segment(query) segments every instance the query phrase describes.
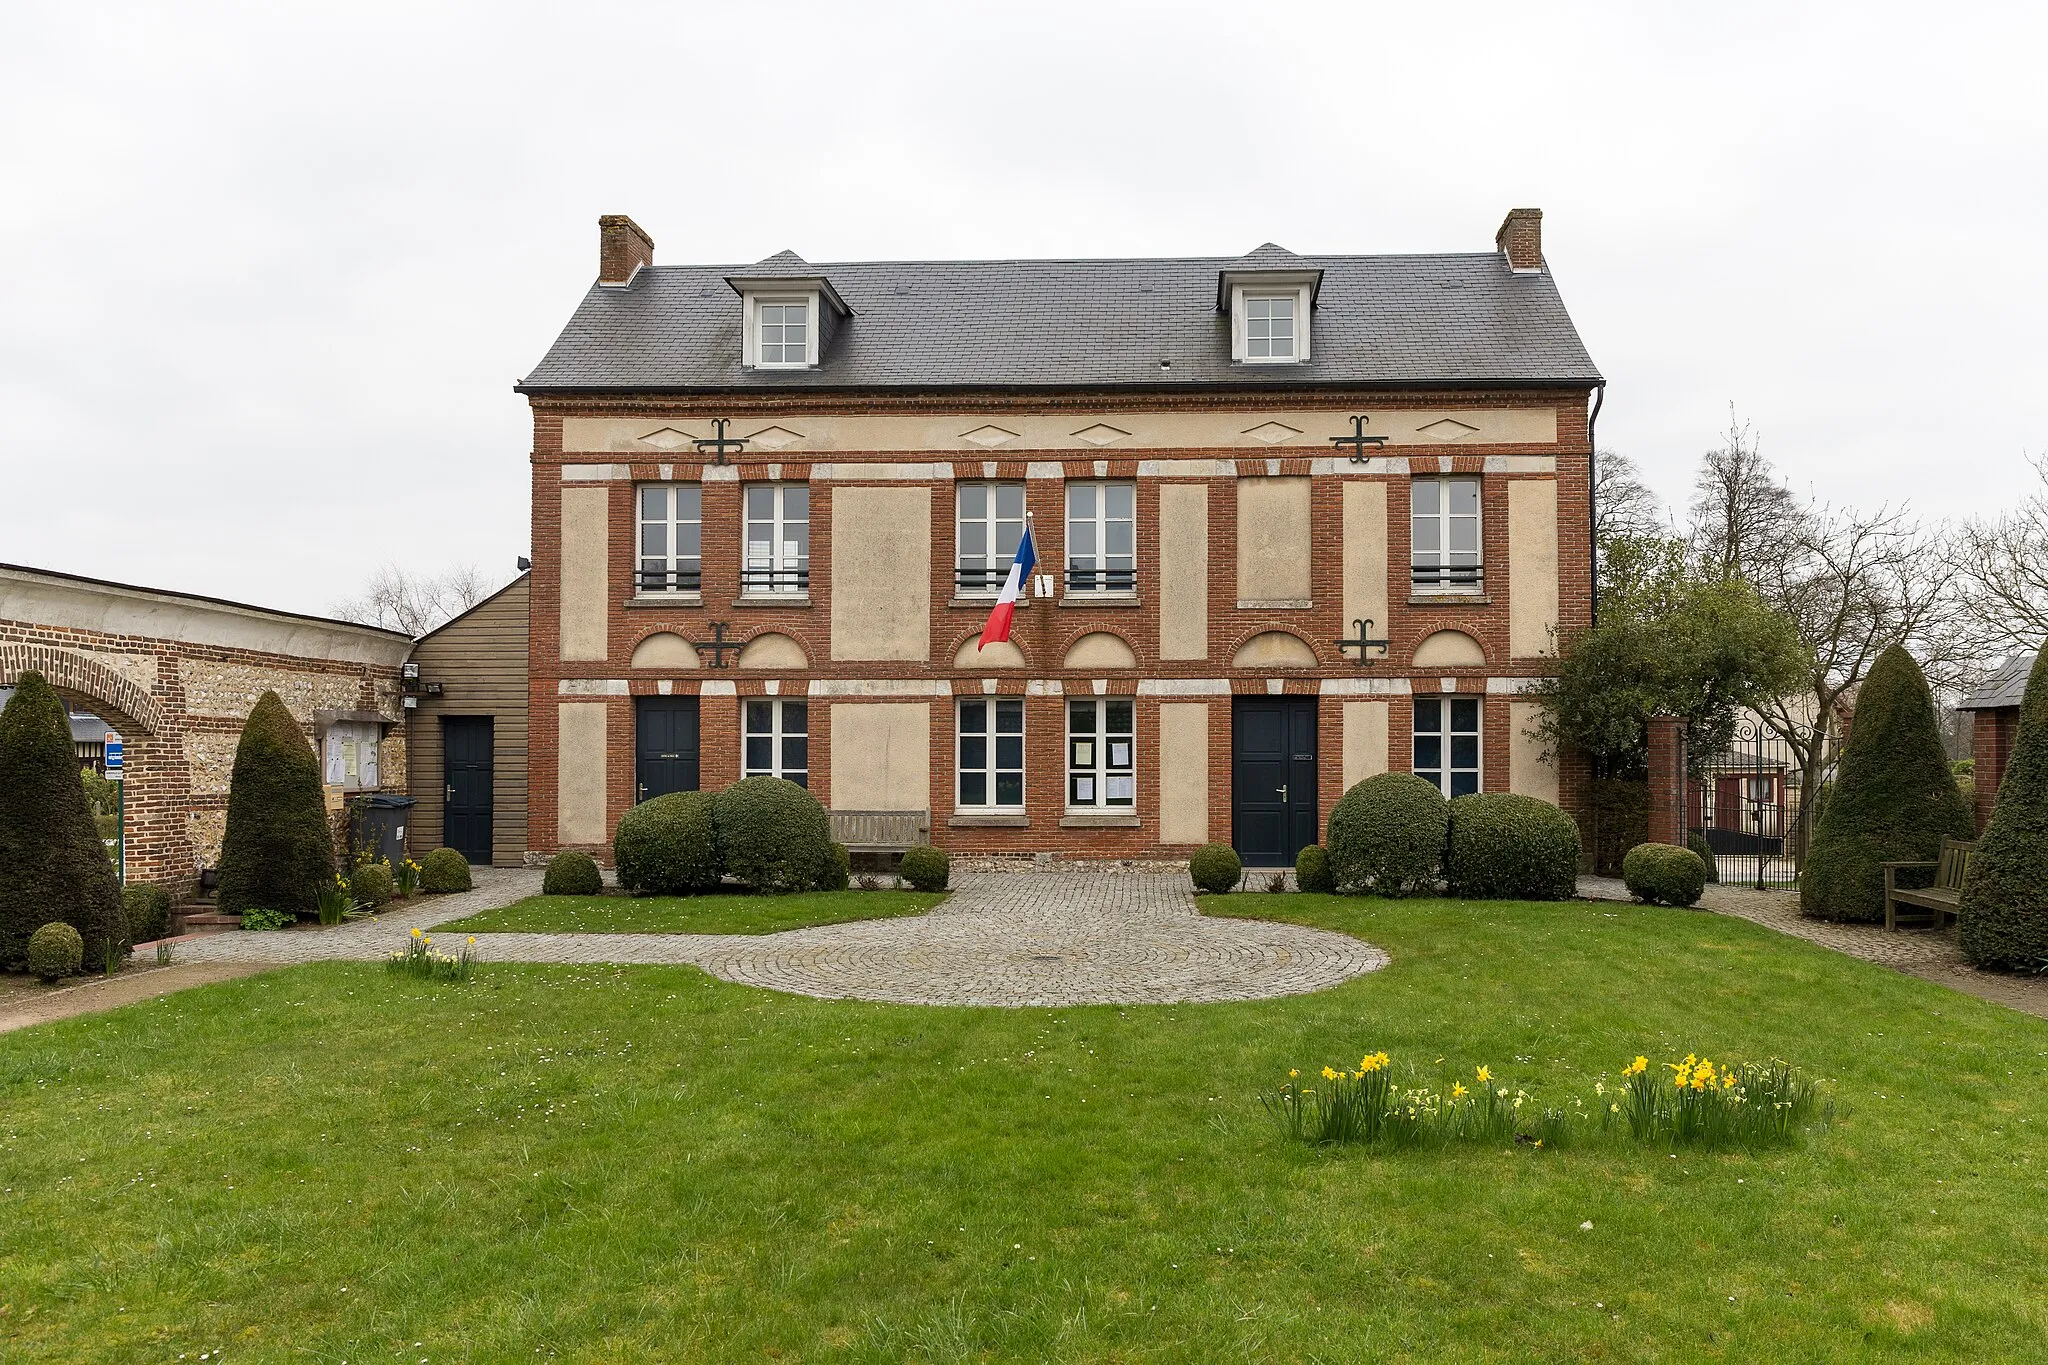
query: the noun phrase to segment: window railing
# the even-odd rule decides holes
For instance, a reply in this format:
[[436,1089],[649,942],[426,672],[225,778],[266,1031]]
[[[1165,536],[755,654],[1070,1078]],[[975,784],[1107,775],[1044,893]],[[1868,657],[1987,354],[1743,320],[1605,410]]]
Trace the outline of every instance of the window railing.
[[784,569],[744,568],[741,572],[740,583],[742,594],[795,594],[809,591],[809,568]]
[[1007,581],[1009,570],[1007,565],[1002,567],[975,568],[955,567],[955,591],[962,593],[998,593]]
[[1070,566],[1066,572],[1066,589],[1069,593],[1132,592],[1136,590],[1135,568],[1079,568]]
[[1478,591],[1484,584],[1484,565],[1450,565],[1418,561],[1411,564],[1411,583],[1414,588],[1435,591]]
[[679,592],[696,592],[701,590],[701,569],[697,567],[681,568],[665,569],[639,569],[635,576],[635,589],[640,593]]

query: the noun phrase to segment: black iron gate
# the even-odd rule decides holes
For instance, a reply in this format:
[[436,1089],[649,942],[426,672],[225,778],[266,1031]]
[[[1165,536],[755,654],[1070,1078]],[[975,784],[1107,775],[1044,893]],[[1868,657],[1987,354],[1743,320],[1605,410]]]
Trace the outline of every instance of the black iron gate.
[[1717,754],[1691,756],[1687,822],[1695,846],[1710,856],[1717,881],[1765,888],[1794,887],[1834,756],[1825,747],[1817,783],[1806,773],[1798,750],[1781,735],[1751,718],[1739,722],[1730,745]]

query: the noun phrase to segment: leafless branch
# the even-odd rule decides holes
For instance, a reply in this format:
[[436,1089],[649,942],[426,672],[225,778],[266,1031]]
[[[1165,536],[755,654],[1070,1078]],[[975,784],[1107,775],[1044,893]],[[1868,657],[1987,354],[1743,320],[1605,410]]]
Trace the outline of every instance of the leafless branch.
[[474,564],[458,566],[438,575],[418,575],[393,564],[383,565],[372,574],[361,596],[336,602],[330,610],[338,618],[398,631],[417,638],[478,603],[494,590]]

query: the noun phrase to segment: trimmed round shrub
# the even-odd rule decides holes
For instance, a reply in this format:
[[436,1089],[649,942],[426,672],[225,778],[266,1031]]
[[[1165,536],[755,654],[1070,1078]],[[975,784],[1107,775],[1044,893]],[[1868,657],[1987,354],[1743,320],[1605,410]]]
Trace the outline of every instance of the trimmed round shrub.
[[1802,914],[1830,921],[1882,923],[1884,898],[1883,861],[1938,859],[1943,836],[1969,840],[1974,834],[1974,820],[1959,791],[1942,745],[1934,699],[1920,668],[1907,651],[1894,645],[1880,654],[1857,695],[1855,713],[1836,777],[1799,877]]
[[124,952],[130,940],[117,875],[88,803],[65,704],[40,674],[25,670],[0,716],[0,968],[17,969],[25,965],[29,939],[42,924],[61,919],[80,933],[87,959],[98,965],[106,960],[109,946]]
[[723,878],[723,866],[718,853],[714,817],[715,795],[704,791],[669,793],[638,804],[620,818],[612,847],[619,884],[630,893],[644,895],[692,895],[715,889]]
[[831,858],[821,870],[814,888],[820,891],[843,891],[848,889],[851,879],[851,867],[850,852],[843,843],[831,842],[828,849]]
[[421,862],[421,888],[432,895],[468,891],[473,887],[469,864],[462,854],[450,848],[442,847],[431,851]]
[[308,915],[317,912],[316,891],[336,876],[333,836],[326,807],[319,763],[301,727],[274,692],[265,691],[251,711],[241,733],[231,774],[217,897],[220,909],[228,914],[259,906]]
[[379,908],[393,899],[396,890],[393,875],[388,863],[377,862],[359,865],[348,882],[350,897],[369,909]]
[[736,782],[717,795],[712,806],[717,847],[727,874],[755,892],[778,893],[810,889],[830,854],[830,821],[823,807],[807,789],[785,779],[759,775]]
[[1332,874],[1338,891],[1393,896],[1426,894],[1435,891],[1444,854],[1449,818],[1446,800],[1433,784],[1411,773],[1384,773],[1356,784],[1338,801],[1329,818],[1326,843]]
[[1335,891],[1335,883],[1328,852],[1322,845],[1308,845],[1299,852],[1295,868],[1297,890],[1308,893],[1328,893]]
[[78,931],[70,924],[59,921],[44,924],[29,937],[27,948],[28,970],[46,983],[79,974],[83,962],[84,942]]
[[542,892],[547,895],[590,896],[601,894],[604,889],[601,872],[593,857],[584,852],[571,850],[558,853],[551,858],[545,871]]
[[1490,899],[1561,900],[1574,897],[1582,848],[1577,824],[1559,808],[1537,798],[1507,793],[1484,793],[1458,797],[1448,803],[1449,824],[1444,872],[1452,895]]
[[1662,843],[1648,842],[1637,845],[1626,854],[1623,863],[1623,879],[1630,893],[1645,903],[1688,907],[1698,903],[1708,879],[1708,865],[1695,850]]
[[1243,875],[1241,860],[1232,848],[1221,844],[1210,844],[1201,848],[1190,858],[1189,869],[1191,878],[1197,890],[1207,894],[1227,894],[1235,888]]
[[1999,786],[1991,819],[1972,857],[1959,908],[1959,937],[1962,951],[1976,966],[2036,973],[2048,968],[2048,648],[2043,649],[2031,670],[2010,761]]
[[1686,846],[1700,858],[1703,864],[1705,878],[1708,884],[1718,884],[1720,880],[1717,858],[1712,849],[1704,829],[1693,829],[1688,833]]
[[929,845],[920,845],[908,849],[903,856],[898,869],[899,876],[915,890],[923,892],[933,892],[946,889],[950,879],[950,858],[944,851]]
[[167,888],[139,883],[131,883],[122,889],[122,901],[129,928],[130,943],[147,943],[166,937],[170,933],[172,913],[172,898]]

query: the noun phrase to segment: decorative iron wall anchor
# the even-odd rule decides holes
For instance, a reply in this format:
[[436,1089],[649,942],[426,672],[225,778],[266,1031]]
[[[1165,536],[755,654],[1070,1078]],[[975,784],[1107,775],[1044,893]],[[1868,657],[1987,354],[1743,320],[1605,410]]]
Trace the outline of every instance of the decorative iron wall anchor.
[[730,449],[736,452],[743,451],[747,443],[747,438],[729,438],[725,435],[730,419],[719,418],[712,421],[716,435],[712,438],[698,439],[693,444],[700,453],[710,450],[714,453],[716,465],[726,465],[726,451]]
[[1349,461],[1355,464],[1363,463],[1368,457],[1366,453],[1368,448],[1376,449],[1386,444],[1389,437],[1378,435],[1368,435],[1363,428],[1370,417],[1363,415],[1355,415],[1350,418],[1353,428],[1353,435],[1329,438],[1334,446],[1339,449],[1350,448]]
[[1370,649],[1377,649],[1383,658],[1389,651],[1390,641],[1384,638],[1377,639],[1369,638],[1369,633],[1374,624],[1372,618],[1354,618],[1354,626],[1358,632],[1357,638],[1340,638],[1334,642],[1342,655],[1348,649],[1358,650],[1357,663],[1363,665],[1372,662],[1367,653]]
[[712,651],[711,668],[728,668],[725,658],[726,651],[738,652],[744,648],[744,643],[728,639],[726,633],[729,622],[723,621],[712,621],[714,635],[711,640],[690,642],[698,649]]

